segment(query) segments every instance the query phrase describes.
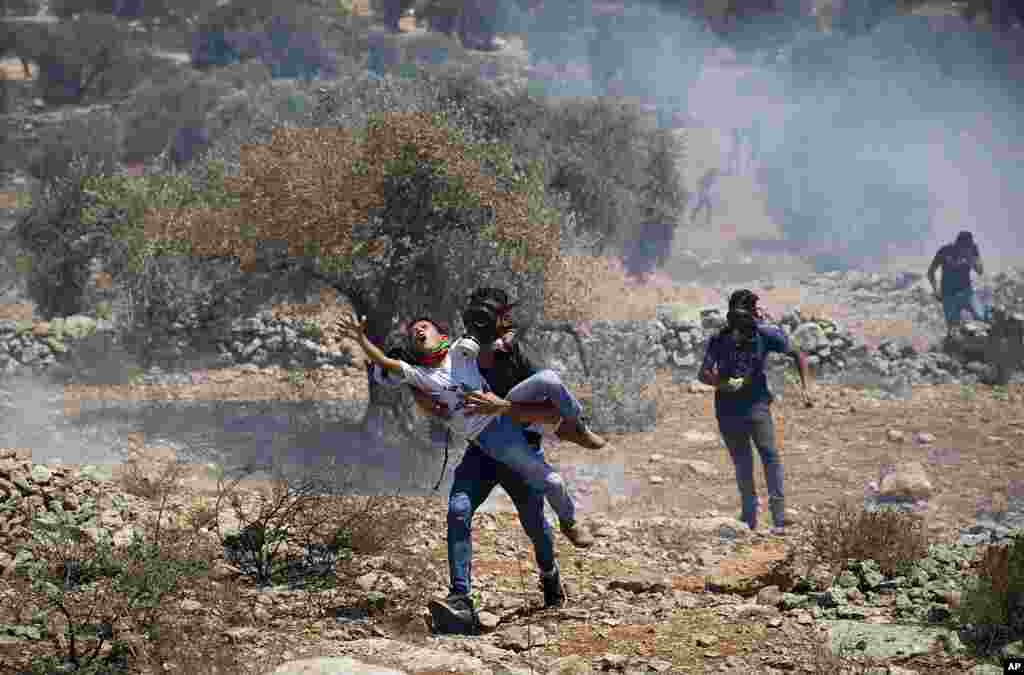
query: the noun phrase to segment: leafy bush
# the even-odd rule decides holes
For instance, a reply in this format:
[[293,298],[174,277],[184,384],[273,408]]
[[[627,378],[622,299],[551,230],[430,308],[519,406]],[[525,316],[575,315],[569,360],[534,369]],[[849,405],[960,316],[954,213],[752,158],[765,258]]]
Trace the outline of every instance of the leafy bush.
[[857,507],[850,503],[842,503],[831,511],[812,520],[808,528],[808,542],[818,558],[837,572],[849,560],[871,560],[877,563],[882,573],[888,576],[894,576],[928,555],[928,537],[923,521],[914,515],[887,508],[883,508],[873,511]]
[[52,14],[63,20],[72,19],[75,15],[88,14],[114,14],[115,8],[118,3],[117,0],[50,0],[49,5],[49,9]]
[[[166,605],[209,568],[212,558],[198,538],[172,529],[166,519],[166,501],[162,502],[154,519],[141,525],[128,543],[118,545],[100,520],[100,503],[87,497],[76,511],[67,511],[52,503],[49,511],[35,512],[23,500],[17,507],[13,501],[5,502],[4,508],[23,508],[30,519],[31,539],[19,546],[14,577],[7,581],[9,591],[15,592],[14,603],[3,608],[7,617],[44,640],[39,647],[52,643],[55,654],[35,661],[36,672],[51,672],[70,663],[77,672],[124,672],[142,633],[155,632],[166,620]],[[125,508],[115,495],[112,500],[114,509]]]
[[241,59],[254,58],[268,66],[274,78],[299,78],[310,79],[316,77],[330,78],[336,73],[336,56],[325,44],[322,38],[317,15],[311,12],[296,12],[288,15],[271,17],[256,29],[236,33],[228,38],[228,43]]
[[174,291],[160,282],[162,266],[153,262],[160,254],[187,251],[183,243],[156,241],[147,235],[144,218],[149,208],[189,208],[203,204],[223,205],[231,202],[216,190],[215,167],[208,167],[206,184],[198,190],[187,175],[173,172],[161,175],[128,176],[117,172],[115,165],[100,158],[82,155],[70,161],[67,175],[45,181],[34,198],[32,207],[16,226],[15,232],[20,244],[36,259],[29,282],[30,292],[45,316],[65,316],[83,311],[82,294],[89,275],[89,262],[99,256],[113,276],[121,276],[137,302],[136,315],[147,316],[162,301],[171,305],[165,311],[175,311]]
[[115,67],[128,59],[128,36],[125,28],[113,17],[94,14],[88,14],[50,27],[47,39],[30,47],[32,59],[39,64],[38,90],[45,102],[58,104],[78,103],[88,96],[103,97],[117,91],[128,91],[138,80],[123,81],[125,77],[134,78],[138,73],[134,70]]
[[39,0],[0,0],[0,16],[33,16],[38,13],[40,6]]
[[123,132],[120,120],[113,114],[104,111],[71,117],[61,124],[50,127],[41,134],[37,146],[29,153],[27,170],[30,175],[45,184],[52,184],[71,172],[74,158],[83,157],[87,163],[112,169],[119,159],[123,142]]
[[[148,160],[172,146],[179,135],[205,131],[206,117],[209,113],[231,89],[231,85],[219,79],[194,75],[189,77],[163,82],[149,82],[136,93],[132,109],[125,117],[124,161],[135,162]],[[176,154],[186,162],[195,157],[197,152],[183,152],[187,148],[179,148]]]
[[968,628],[966,632],[973,643],[983,652],[988,652],[997,646],[1024,638],[1024,536],[1017,535],[1008,545],[992,545],[986,548],[977,566],[976,573],[964,593],[961,604],[957,612],[957,620]]

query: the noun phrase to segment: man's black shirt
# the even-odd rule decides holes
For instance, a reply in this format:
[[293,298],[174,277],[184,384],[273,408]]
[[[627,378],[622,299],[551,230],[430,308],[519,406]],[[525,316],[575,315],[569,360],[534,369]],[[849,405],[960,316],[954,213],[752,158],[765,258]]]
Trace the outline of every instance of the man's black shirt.
[[540,370],[518,342],[513,342],[509,351],[494,351],[494,365],[490,368],[480,367],[480,372],[496,395],[504,398],[513,387]]

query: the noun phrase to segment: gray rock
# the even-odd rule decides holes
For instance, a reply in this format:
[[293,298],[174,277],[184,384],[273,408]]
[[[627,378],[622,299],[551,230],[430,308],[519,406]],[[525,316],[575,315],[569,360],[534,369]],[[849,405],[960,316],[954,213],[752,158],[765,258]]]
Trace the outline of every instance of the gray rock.
[[273,671],[271,675],[406,675],[407,671],[398,670],[372,665],[347,657],[322,657],[286,662]]
[[44,465],[36,464],[32,469],[30,475],[31,480],[38,485],[45,485],[50,482],[52,475],[51,470]]
[[535,626],[511,626],[497,634],[497,646],[516,652],[522,652],[546,645],[548,641],[546,633],[543,629]]
[[950,629],[894,624],[870,624],[846,620],[824,620],[828,630],[830,651],[838,655],[851,650],[866,657],[878,659],[891,659],[929,653],[935,641],[950,633]]

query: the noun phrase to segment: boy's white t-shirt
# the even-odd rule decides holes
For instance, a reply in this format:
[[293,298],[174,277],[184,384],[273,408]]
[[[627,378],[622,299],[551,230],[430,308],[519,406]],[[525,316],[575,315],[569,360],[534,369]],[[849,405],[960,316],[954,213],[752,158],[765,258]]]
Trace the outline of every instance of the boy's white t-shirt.
[[402,361],[402,382],[410,384],[426,392],[446,404],[451,415],[444,423],[457,435],[469,440],[475,439],[498,415],[479,414],[470,416],[465,414],[465,394],[472,391],[489,392],[490,387],[480,371],[475,358],[467,359],[453,343],[443,363],[437,367],[428,367],[410,364]]

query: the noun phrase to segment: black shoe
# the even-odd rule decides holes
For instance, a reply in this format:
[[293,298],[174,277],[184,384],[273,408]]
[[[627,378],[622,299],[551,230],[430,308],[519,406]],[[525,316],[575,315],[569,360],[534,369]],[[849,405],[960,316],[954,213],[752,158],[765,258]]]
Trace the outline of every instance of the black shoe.
[[468,596],[459,594],[451,594],[444,600],[432,599],[428,605],[432,620],[433,629],[435,633],[443,634],[476,635],[480,634],[480,626],[477,614],[473,606],[472,600]]
[[560,580],[560,575],[557,569],[553,575],[541,577],[541,586],[543,591],[544,597],[545,608],[560,608],[565,604],[566,596],[563,585]]

